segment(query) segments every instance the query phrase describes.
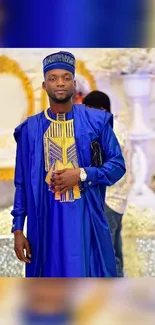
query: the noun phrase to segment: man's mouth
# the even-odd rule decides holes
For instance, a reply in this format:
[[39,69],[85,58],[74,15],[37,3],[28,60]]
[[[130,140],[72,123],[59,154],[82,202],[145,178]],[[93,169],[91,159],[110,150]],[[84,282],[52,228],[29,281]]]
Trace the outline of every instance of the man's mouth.
[[66,93],[66,90],[57,90],[56,93],[58,94],[62,94]]

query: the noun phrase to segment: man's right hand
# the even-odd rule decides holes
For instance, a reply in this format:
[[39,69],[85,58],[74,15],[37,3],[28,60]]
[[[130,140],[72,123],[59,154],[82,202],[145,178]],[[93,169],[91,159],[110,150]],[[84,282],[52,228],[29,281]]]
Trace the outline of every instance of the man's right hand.
[[[19,260],[24,262],[27,263],[31,263],[30,258],[31,260],[31,255],[30,246],[28,241],[24,235],[22,231],[18,230],[14,231],[14,248],[16,255]],[[26,250],[26,255],[25,257],[24,250]]]

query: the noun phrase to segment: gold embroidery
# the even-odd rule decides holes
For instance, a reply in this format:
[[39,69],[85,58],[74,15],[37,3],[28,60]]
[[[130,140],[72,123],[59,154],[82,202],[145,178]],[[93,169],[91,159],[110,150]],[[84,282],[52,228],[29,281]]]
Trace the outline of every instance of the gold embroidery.
[[[67,120],[69,121],[61,120],[55,120],[51,119],[48,114],[46,109],[45,116],[52,122],[44,135],[44,146],[45,164],[45,168],[47,175],[45,180],[49,185],[52,175],[53,171],[57,170],[61,170],[65,168],[78,168],[78,163],[75,143],[74,134],[74,129],[73,120]],[[55,194],[55,199],[62,201],[60,202],[73,201],[81,197],[79,187],[77,184],[74,188],[68,191],[65,194],[61,195],[58,193]],[[61,115],[60,119],[63,117]]]

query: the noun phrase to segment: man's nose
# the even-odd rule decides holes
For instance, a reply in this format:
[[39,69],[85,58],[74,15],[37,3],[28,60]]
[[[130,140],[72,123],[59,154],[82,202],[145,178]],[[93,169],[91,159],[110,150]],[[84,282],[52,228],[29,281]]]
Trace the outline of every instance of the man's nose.
[[64,78],[58,78],[57,81],[57,86],[59,87],[63,87],[65,84],[64,80],[62,79]]

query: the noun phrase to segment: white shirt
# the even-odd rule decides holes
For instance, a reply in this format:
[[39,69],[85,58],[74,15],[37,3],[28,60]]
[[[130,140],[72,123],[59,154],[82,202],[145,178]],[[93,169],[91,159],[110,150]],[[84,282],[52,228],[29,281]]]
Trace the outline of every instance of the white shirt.
[[105,201],[107,206],[116,212],[122,214],[124,214],[126,208],[127,200],[128,195],[131,184],[131,165],[132,167],[131,158],[131,144],[129,138],[128,132],[125,126],[116,118],[114,120],[114,131],[120,145],[125,162],[126,168],[126,173],[118,182],[111,186],[108,186],[106,190],[106,197]]

